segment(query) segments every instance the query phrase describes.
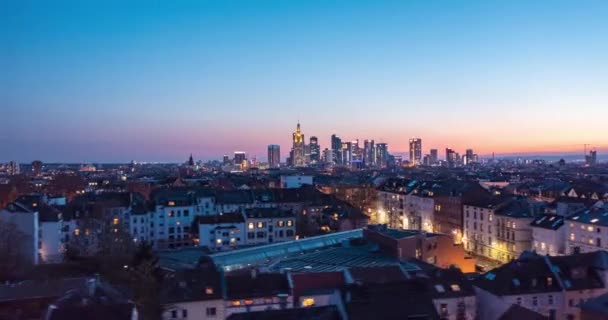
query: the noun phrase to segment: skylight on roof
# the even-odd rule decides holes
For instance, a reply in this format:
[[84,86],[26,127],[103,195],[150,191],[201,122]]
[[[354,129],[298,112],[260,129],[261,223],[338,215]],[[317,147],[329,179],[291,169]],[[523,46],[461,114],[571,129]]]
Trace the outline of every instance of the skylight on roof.
[[444,293],[445,292],[445,288],[442,286],[444,285],[438,284],[436,285],[435,286],[436,291],[440,293]]
[[578,220],[579,218],[579,216],[576,216],[571,219],[575,220]]
[[460,290],[460,286],[457,284],[454,284],[450,285],[451,290],[454,292],[459,292]]
[[493,280],[497,277],[496,276],[494,273],[490,272],[486,274],[485,277],[485,278],[489,280]]

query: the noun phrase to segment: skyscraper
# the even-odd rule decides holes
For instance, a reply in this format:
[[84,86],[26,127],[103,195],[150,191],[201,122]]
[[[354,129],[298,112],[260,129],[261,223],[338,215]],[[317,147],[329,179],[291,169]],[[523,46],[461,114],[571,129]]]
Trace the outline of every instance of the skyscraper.
[[278,145],[269,145],[268,148],[268,160],[269,168],[276,168],[280,167],[280,146]]
[[304,136],[301,132],[300,123],[298,122],[296,131],[292,135],[292,139],[293,143],[291,153],[291,162],[292,166],[299,167],[306,165],[305,148],[305,143]]
[[313,163],[318,163],[320,160],[320,155],[321,157],[320,150],[320,146],[318,143],[318,138],[315,136],[311,136],[309,141],[310,157],[310,161]]
[[463,162],[463,164],[467,165],[468,164],[475,162],[475,157],[474,153],[472,149],[467,149],[465,153],[465,158]]
[[241,165],[246,159],[246,153],[242,151],[235,151],[233,161],[235,165]]
[[587,166],[595,166],[597,163],[597,152],[594,148],[593,150],[590,150],[588,155],[585,156],[585,161]]
[[378,143],[376,146],[376,157],[375,155],[377,166],[382,167],[386,167],[387,165],[388,160],[389,156],[388,151],[388,147],[387,143]]
[[335,164],[342,164],[341,150],[342,146],[342,142],[340,137],[335,134],[334,133],[331,137],[331,148],[333,156],[332,162]]
[[333,163],[334,155],[333,151],[327,148],[326,147],[323,151],[323,162],[327,164],[329,164]]
[[413,138],[409,140],[409,160],[411,165],[419,165],[421,164],[422,156],[422,140],[419,138]]
[[350,142],[344,142],[342,143],[341,154],[341,164],[346,166],[350,165],[350,163],[352,159],[352,143]]
[[364,140],[363,157],[364,165],[368,167],[370,167],[375,165],[375,161],[374,150],[375,149],[374,140]]
[[458,159],[458,154],[453,150],[449,148],[446,148],[446,160],[448,167],[455,167],[457,163]]
[[438,150],[436,149],[430,149],[430,161],[429,159],[430,165],[436,165],[438,162]]

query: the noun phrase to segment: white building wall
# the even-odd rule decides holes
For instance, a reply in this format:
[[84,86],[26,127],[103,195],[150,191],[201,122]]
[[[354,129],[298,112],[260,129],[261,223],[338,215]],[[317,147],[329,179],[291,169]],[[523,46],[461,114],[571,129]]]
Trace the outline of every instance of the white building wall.
[[533,242],[532,247],[538,254],[543,255],[549,255],[553,256],[560,255],[564,255],[566,246],[566,228],[563,226],[556,230],[537,227],[532,227],[532,232]]
[[61,220],[57,221],[39,222],[40,232],[39,231],[40,240],[40,250],[39,248],[40,258],[42,263],[57,263],[62,261],[63,259],[64,248],[62,240],[63,235],[62,230],[63,222]]
[[575,248],[579,248],[581,253],[597,251],[598,250],[608,250],[608,227],[599,225],[584,223],[580,223],[573,220],[567,220],[565,224],[567,241],[566,246],[566,254],[570,254],[574,253]]
[[23,241],[20,241],[21,247],[20,249],[26,259],[33,264],[39,264],[39,233],[38,212],[12,212],[7,209],[0,211],[0,220],[4,222],[14,223],[19,231],[23,233],[24,237]]

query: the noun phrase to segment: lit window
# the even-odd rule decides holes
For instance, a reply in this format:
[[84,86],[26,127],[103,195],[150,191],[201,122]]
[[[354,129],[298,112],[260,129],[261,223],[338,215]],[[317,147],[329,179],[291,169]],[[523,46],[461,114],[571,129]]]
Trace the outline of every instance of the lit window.
[[241,305],[241,301],[239,300],[235,300],[231,302],[232,306],[239,306]]
[[263,228],[264,224],[263,222],[258,222],[257,224],[257,228]]
[[452,291],[456,292],[460,291],[460,288],[458,284],[452,284],[450,287]]
[[284,226],[284,222],[285,221],[281,220],[277,222],[277,226],[279,227],[283,227]]
[[570,240],[573,241],[575,240],[575,236],[574,233],[571,233],[570,236]]
[[75,229],[74,232],[74,233],[77,237],[80,233],[80,230],[79,229]]
[[[589,222],[594,223],[595,223],[600,220],[596,218],[593,219]],[[592,227],[588,227],[591,229],[592,229]]]
[[168,213],[168,217],[173,217],[174,215],[173,211],[169,211]]
[[244,304],[247,305],[251,305],[253,304],[253,300],[251,299],[246,299],[245,301],[244,299]]
[[214,291],[213,288],[208,286],[208,287],[205,288],[205,292],[208,296],[209,295],[213,294]]
[[302,300],[302,307],[309,307],[314,306],[315,302],[314,298],[306,298]]
[[[587,229],[587,231],[592,232],[594,231],[594,227],[592,226],[588,226]],[[594,220],[598,220],[596,219],[595,219]],[[593,220],[591,221],[593,222]]]
[[248,223],[248,229],[254,229],[254,224],[255,223],[252,222]]
[[222,239],[217,239],[216,242],[217,244],[221,244],[222,243]]
[[168,204],[168,206],[175,206],[175,202],[173,201],[169,201]]
[[594,240],[591,238],[588,240],[589,244],[594,244]]
[[114,218],[113,220],[113,224],[116,225],[119,223],[119,219],[118,218]]
[[287,225],[288,227],[292,227],[293,225],[293,221],[291,220],[287,220]]

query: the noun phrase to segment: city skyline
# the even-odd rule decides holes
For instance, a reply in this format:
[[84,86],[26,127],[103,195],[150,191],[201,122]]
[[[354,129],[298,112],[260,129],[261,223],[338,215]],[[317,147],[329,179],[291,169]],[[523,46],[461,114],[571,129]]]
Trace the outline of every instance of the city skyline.
[[252,1],[218,2],[120,6],[111,2],[95,5],[66,2],[44,3],[15,1],[2,3],[0,37],[9,50],[0,50],[0,100],[6,121],[0,128],[0,140],[3,150],[0,161],[44,159],[53,162],[74,162],[181,161],[191,152],[199,159],[214,159],[238,149],[263,160],[268,143],[282,145],[282,159],[289,150],[294,125],[299,119],[307,136],[317,136],[322,150],[329,146],[333,132],[347,140],[366,139],[387,142],[392,153],[407,153],[410,137],[422,137],[425,154],[430,149],[464,151],[471,147],[480,155],[566,153],[583,154],[583,143],[602,152],[608,151],[605,129],[608,65],[604,58],[608,53],[606,38],[608,2],[590,1],[588,6],[564,1],[523,2],[503,4],[471,1],[465,4],[390,2],[292,2],[280,5]]

